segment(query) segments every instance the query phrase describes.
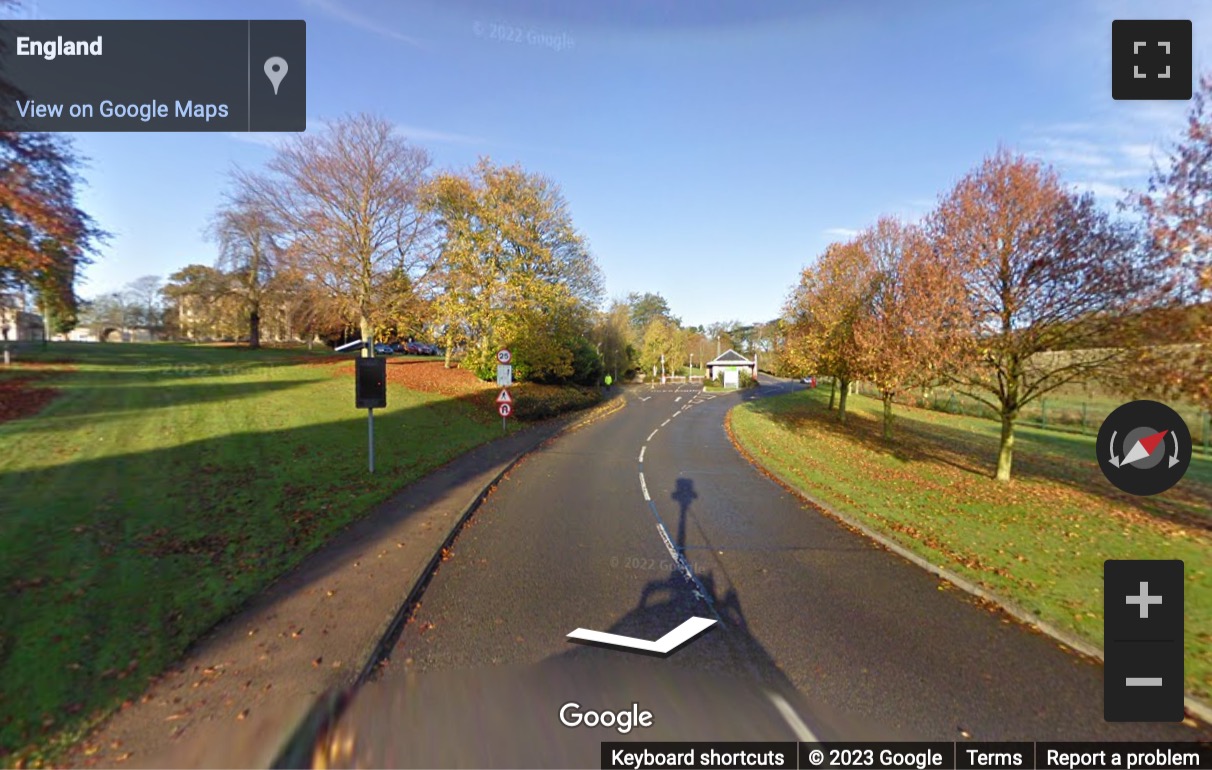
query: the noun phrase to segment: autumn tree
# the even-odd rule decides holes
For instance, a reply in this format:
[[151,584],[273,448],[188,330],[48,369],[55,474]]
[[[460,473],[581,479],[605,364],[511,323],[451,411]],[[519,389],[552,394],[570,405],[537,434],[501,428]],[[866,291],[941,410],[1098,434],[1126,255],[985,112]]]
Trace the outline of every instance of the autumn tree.
[[[1137,310],[1155,273],[1144,264],[1130,228],[1097,209],[1092,196],[1075,194],[1064,186],[1054,171],[1038,162],[1003,150],[988,158],[945,195],[930,220],[929,235],[939,258],[955,266],[965,285],[972,324],[964,350],[966,361],[951,377],[961,391],[991,407],[1002,420],[996,479],[1010,480],[1016,421],[1024,406],[1067,383],[1086,379],[1124,359],[1128,342],[1122,331],[1123,318]],[[1066,351],[1063,357],[1041,355],[1051,351]],[[1106,347],[1108,338],[1122,342],[1121,346]]]
[[614,300],[608,309],[596,312],[591,338],[602,356],[605,371],[616,378],[627,375],[638,364],[636,342],[630,319],[630,308],[626,301]]
[[292,334],[300,336],[307,340],[309,349],[317,338],[336,340],[350,324],[348,319],[342,315],[342,309],[346,304],[324,283],[312,280],[304,269],[287,255],[279,265],[275,280],[274,298],[281,306]]
[[166,318],[175,328],[176,333],[187,339],[212,339],[234,336],[240,326],[239,313],[243,310],[231,288],[229,278],[223,271],[209,265],[193,264],[182,268],[169,276],[161,292],[167,301]]
[[387,311],[380,302],[384,285],[394,283],[392,290],[399,287],[398,275],[419,276],[427,273],[431,256],[429,220],[421,199],[430,164],[429,154],[398,135],[390,122],[376,116],[358,115],[332,122],[322,130],[296,134],[281,145],[263,175],[237,171],[237,185],[265,207],[281,230],[284,245],[309,278],[325,286],[327,295],[340,305],[339,312],[355,319],[364,340],[373,341]]
[[468,174],[440,173],[429,189],[428,204],[440,235],[439,257],[432,271],[432,311],[445,339],[448,359],[457,343],[469,346],[462,364],[486,378],[495,370],[494,354],[500,346],[509,346],[515,357],[515,372],[522,380],[588,379],[598,367],[584,355],[593,312],[602,295],[602,276],[583,236],[575,227],[562,192],[553,181],[515,166],[497,166],[485,157]]
[[87,264],[106,235],[76,204],[80,162],[67,139],[57,135],[40,133],[0,132],[0,289],[33,288],[38,302],[53,331],[65,331],[74,321],[78,300],[74,290],[80,269]]
[[654,371],[659,375],[663,371],[667,374],[671,374],[677,366],[680,328],[673,321],[658,315],[651,317],[642,335],[639,360],[641,367],[646,373]]
[[131,303],[128,293],[121,291],[114,291],[102,294],[81,303],[80,320],[83,325],[94,331],[98,338],[104,340],[104,334],[107,329],[126,329],[136,325],[138,309]]
[[855,239],[848,242],[830,244],[820,258],[802,271],[799,284],[793,289],[785,308],[787,323],[786,355],[792,367],[802,373],[832,376],[838,391],[838,420],[845,423],[850,385],[862,375],[864,350],[855,336],[858,323],[867,308],[873,279],[870,255]]
[[685,346],[688,359],[688,363],[693,362],[694,368],[699,369],[707,360],[703,356],[707,349],[707,340],[703,331],[698,327],[684,327],[685,335]]
[[1168,279],[1161,302],[1166,310],[1141,317],[1151,341],[1187,344],[1183,347],[1161,346],[1141,348],[1135,369],[1138,377],[1165,396],[1188,399],[1212,410],[1212,76],[1203,76],[1193,99],[1183,138],[1172,147],[1167,168],[1155,168],[1147,192],[1135,197],[1138,208],[1143,213],[1150,237],[1150,245]]
[[127,283],[124,292],[128,304],[134,309],[132,325],[142,326],[154,333],[163,325],[163,281],[160,276],[146,275]]
[[864,251],[870,266],[870,287],[864,294],[866,306],[854,319],[854,339],[861,378],[873,384],[880,393],[883,405],[883,438],[892,439],[893,399],[910,385],[935,381],[944,372],[958,350],[967,327],[963,285],[949,265],[932,252],[922,230],[892,217],[881,217],[876,224],[859,235],[856,242]]
[[216,266],[230,278],[222,284],[239,298],[246,316],[249,348],[260,348],[263,306],[270,300],[282,258],[283,244],[282,226],[274,217],[269,201],[257,194],[255,188],[249,190],[237,178],[234,190],[228,193],[209,225],[208,234],[216,243],[219,251]]

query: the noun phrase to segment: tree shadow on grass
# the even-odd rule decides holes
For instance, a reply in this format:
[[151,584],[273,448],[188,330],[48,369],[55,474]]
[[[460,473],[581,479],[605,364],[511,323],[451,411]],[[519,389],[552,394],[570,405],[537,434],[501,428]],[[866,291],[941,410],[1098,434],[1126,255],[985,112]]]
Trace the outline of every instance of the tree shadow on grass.
[[[26,420],[18,429],[21,434],[49,434],[74,431],[84,427],[94,427],[123,418],[132,412],[148,413],[158,410],[217,403],[264,396],[269,393],[291,390],[316,383],[307,379],[177,384],[159,385],[155,383],[135,382],[128,384],[117,384],[107,379],[90,379],[79,373],[69,373],[38,381],[37,385],[59,389],[58,402],[52,401],[44,410]],[[95,395],[87,392],[94,389],[104,392]]]
[[[347,563],[380,532],[422,511],[425,500],[399,491],[423,475],[430,499],[461,484],[483,464],[517,451],[497,443],[476,447],[494,436],[445,404],[386,410],[377,419],[375,475],[367,473],[367,427],[364,415],[276,431],[247,431],[144,452],[126,452],[0,474],[0,693],[21,693],[21,698],[0,698],[0,758],[31,743],[44,743],[143,691],[150,680],[220,621],[285,576],[269,593],[313,591],[331,571]],[[305,556],[331,541],[335,544],[294,572]],[[211,401],[232,396],[221,391]]]
[[[837,413],[816,397],[799,397],[792,405],[785,401],[758,401],[748,408],[795,433],[820,432],[844,436],[868,451],[909,463],[943,464],[960,471],[992,479],[999,444],[997,435],[945,424],[946,416],[931,412],[928,420],[919,408],[897,406],[892,443],[882,437],[882,416],[868,416],[859,411],[849,411],[844,425],[837,420]],[[1128,495],[1114,488],[1103,475],[1094,456],[1093,445],[1089,438],[1067,433],[1049,433],[1027,426],[1018,426],[1012,478],[1057,484],[1104,499],[1172,524],[1212,533],[1212,516],[1197,511],[1212,511],[1212,487],[1190,477],[1164,494],[1145,498]]]

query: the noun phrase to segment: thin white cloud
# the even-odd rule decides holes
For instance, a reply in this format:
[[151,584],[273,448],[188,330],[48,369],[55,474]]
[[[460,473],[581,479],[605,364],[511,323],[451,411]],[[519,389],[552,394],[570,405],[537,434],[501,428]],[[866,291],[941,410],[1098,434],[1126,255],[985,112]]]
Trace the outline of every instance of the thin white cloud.
[[[484,138],[459,133],[402,124],[396,124],[394,130],[395,134],[412,142],[423,143],[456,144],[472,145],[488,143]],[[239,141],[275,149],[291,134],[271,132],[227,132],[229,137]],[[306,122],[306,131],[312,132],[325,130],[326,121],[310,116]]]
[[1054,167],[1074,189],[1091,193],[1104,202],[1121,200],[1129,191],[1143,189],[1157,166],[1167,166],[1170,145],[1180,137],[1184,113],[1171,107],[1161,109],[1145,106],[1138,110],[1103,113],[1099,121],[1030,127],[1023,148],[1025,153]]
[[448,144],[485,144],[486,140],[480,137],[457,133],[406,125],[397,125],[396,133],[411,141],[420,142],[432,142]]
[[1105,182],[1089,180],[1074,183],[1070,186],[1080,192],[1089,193],[1104,202],[1116,202],[1122,200],[1128,192],[1129,188]]
[[282,134],[270,132],[227,132],[226,135],[230,138],[246,143],[253,144],[270,148],[276,148],[283,137]]
[[833,227],[823,230],[824,234],[833,238],[852,238],[858,235],[860,231],[855,229],[839,227]]
[[[1016,148],[1055,167],[1067,184],[1103,199],[1121,199],[1125,191],[1144,189],[1155,167],[1167,168],[1172,145],[1181,140],[1190,103],[1181,101],[1115,101],[1110,98],[1110,33],[1113,20],[1139,18],[1140,0],[1082,0],[1064,5],[1056,23],[1044,27],[1026,40],[1022,54],[1038,65],[1061,66],[1066,62],[1085,62],[1087,71],[1100,73],[1087,100],[1074,102],[1069,113],[1050,123],[1030,123],[1023,126]],[[1212,28],[1212,4],[1195,0],[1151,0],[1149,18],[1186,18],[1192,20],[1195,43],[1194,70],[1197,75],[1210,67],[1209,48],[1198,43]]]
[[1113,161],[1106,147],[1090,140],[1055,136],[1042,136],[1036,142],[1036,149],[1033,154],[1054,165],[1070,167],[1107,167],[1112,165]]
[[377,34],[381,36],[420,48],[426,47],[425,42],[420,39],[401,33],[386,26],[380,21],[369,17],[336,0],[302,0],[303,6],[325,13],[354,27]]

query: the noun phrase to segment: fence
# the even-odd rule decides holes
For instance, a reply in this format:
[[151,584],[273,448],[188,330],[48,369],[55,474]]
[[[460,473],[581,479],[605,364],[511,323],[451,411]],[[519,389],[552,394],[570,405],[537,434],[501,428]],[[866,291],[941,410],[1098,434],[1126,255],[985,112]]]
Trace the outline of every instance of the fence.
[[[1018,424],[1086,435],[1095,435],[1106,416],[1124,401],[1109,399],[1088,399],[1065,395],[1036,399],[1020,411]],[[1000,420],[996,411],[984,403],[950,389],[940,388],[928,388],[917,392],[900,394],[894,399],[895,403],[954,414],[992,420]],[[1187,405],[1176,405],[1175,409],[1190,428],[1193,448],[1202,448],[1203,455],[1212,455],[1212,413]],[[875,398],[880,398],[879,391],[868,383],[860,383],[855,387],[858,393]]]

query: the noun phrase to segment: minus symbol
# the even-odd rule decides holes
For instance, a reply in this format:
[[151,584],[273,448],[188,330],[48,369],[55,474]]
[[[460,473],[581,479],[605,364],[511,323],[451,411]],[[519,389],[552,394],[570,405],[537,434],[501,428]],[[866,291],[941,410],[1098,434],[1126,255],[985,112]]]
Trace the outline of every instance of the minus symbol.
[[1126,686],[1131,687],[1161,687],[1163,682],[1162,677],[1126,677]]

